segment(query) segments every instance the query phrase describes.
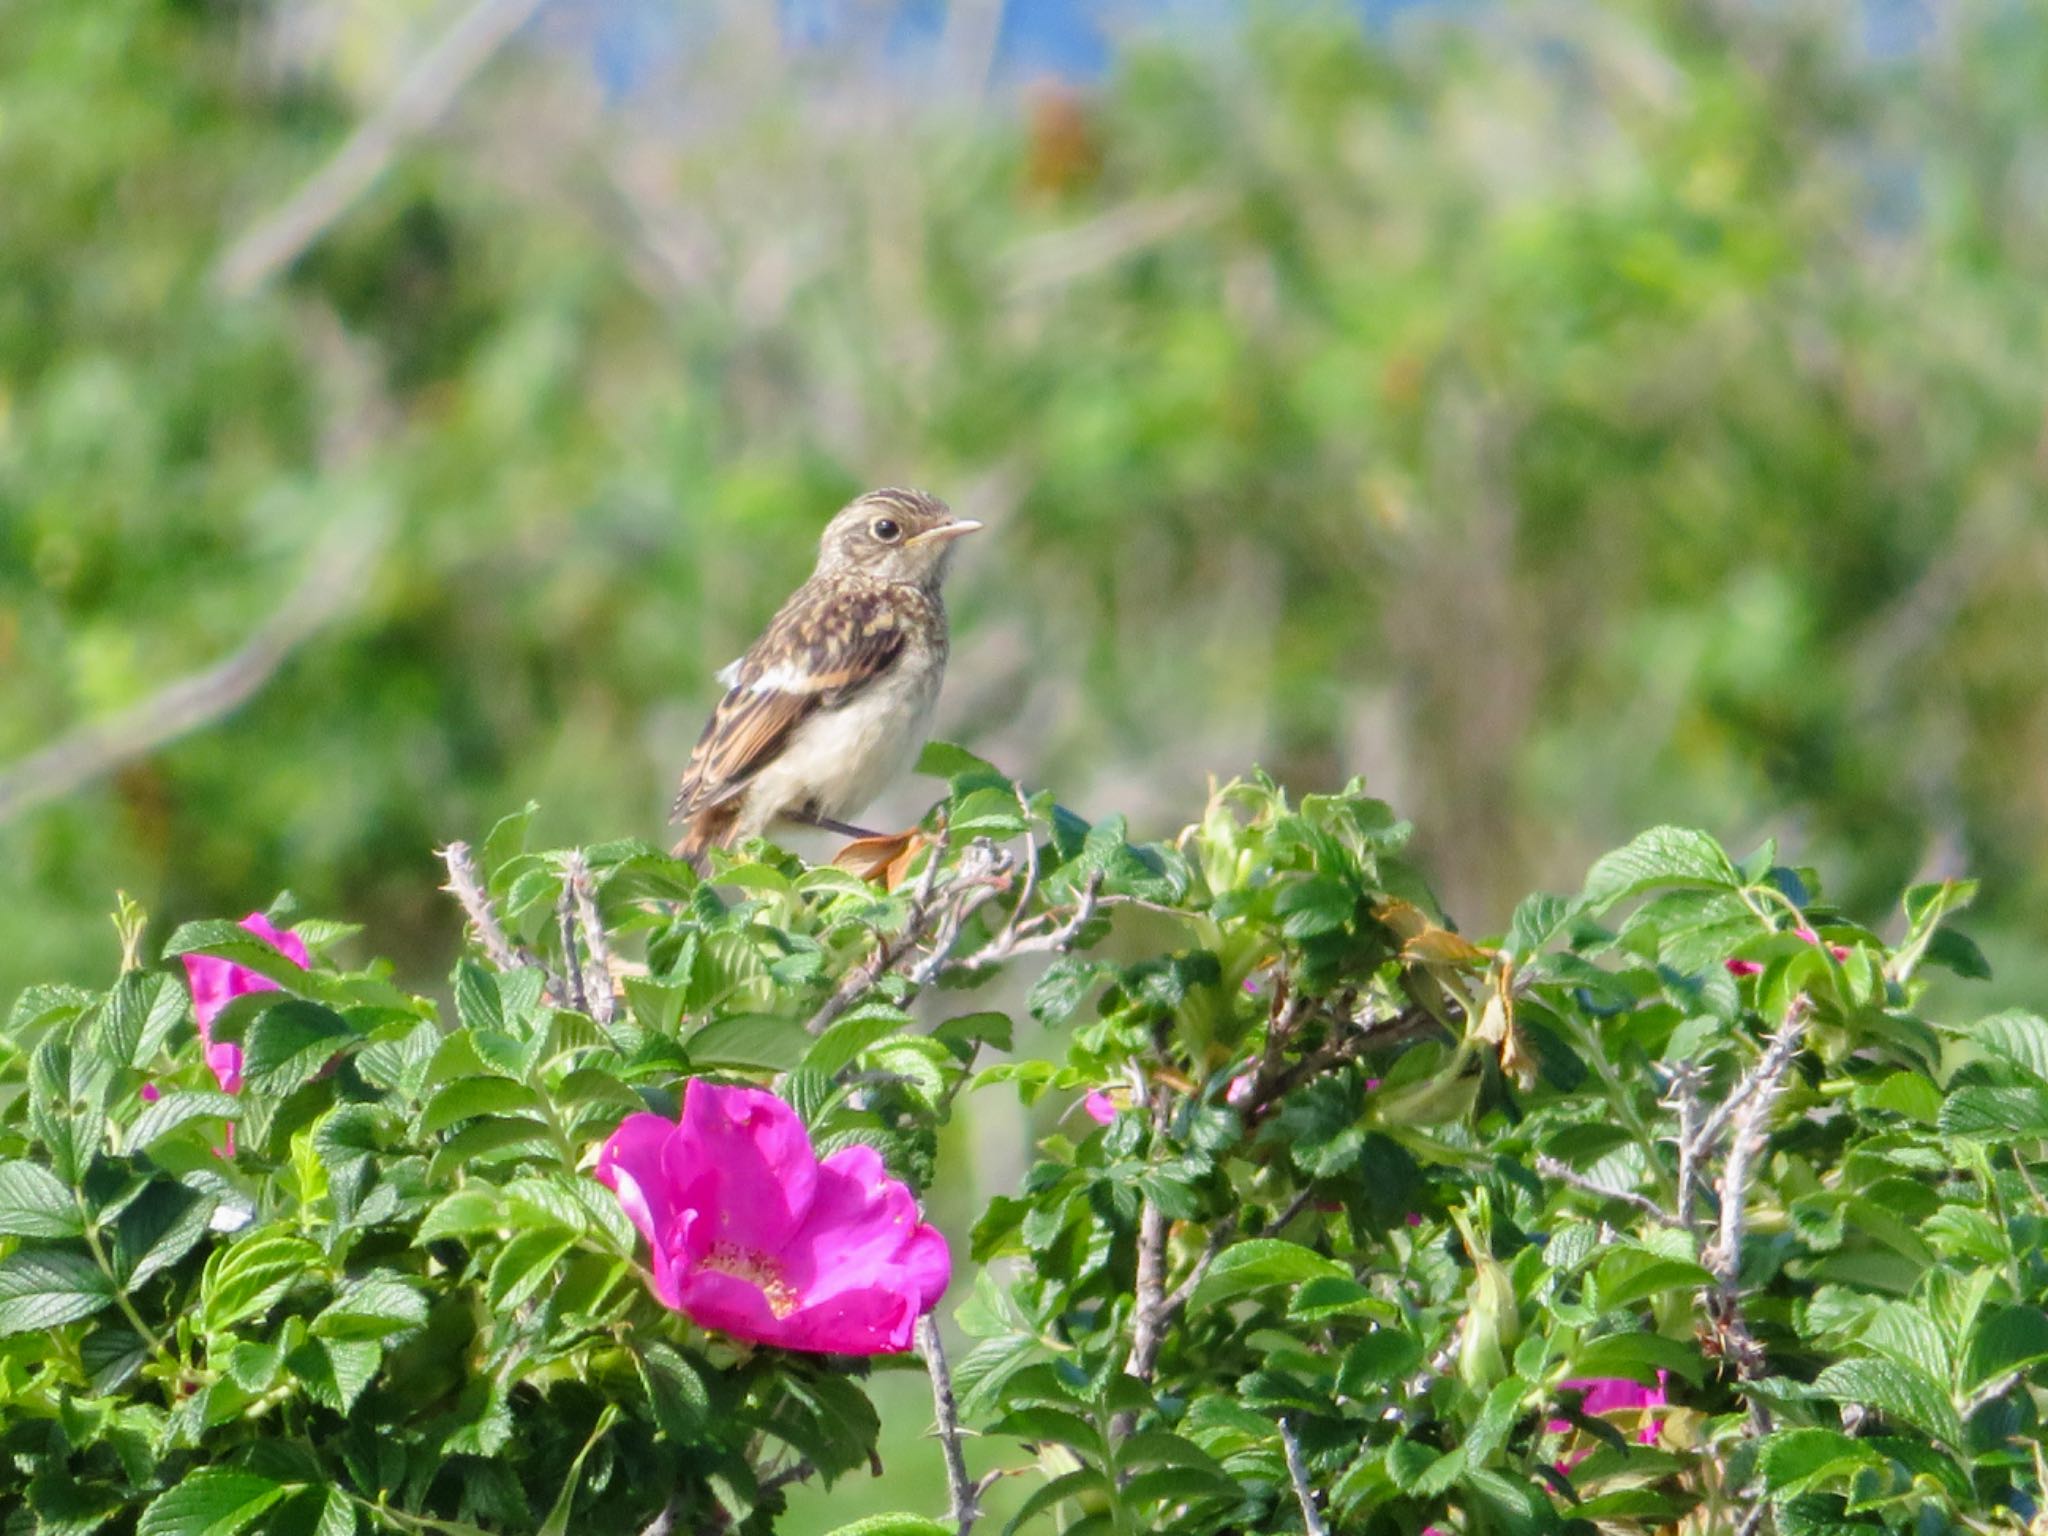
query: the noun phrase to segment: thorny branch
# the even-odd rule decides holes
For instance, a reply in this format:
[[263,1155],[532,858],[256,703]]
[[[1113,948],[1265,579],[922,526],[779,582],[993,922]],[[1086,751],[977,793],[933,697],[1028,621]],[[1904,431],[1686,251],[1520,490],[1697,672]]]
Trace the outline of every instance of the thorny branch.
[[590,961],[590,969],[597,978],[596,990],[588,995],[592,1018],[601,1025],[608,1025],[615,1021],[617,1008],[613,959],[595,894],[590,868],[581,848],[570,851],[566,863],[567,886],[573,897],[584,942]]
[[1279,1429],[1290,1480],[1302,1513],[1306,1536],[1329,1536],[1329,1529],[1316,1504],[1299,1443],[1284,1415],[1279,1420]]
[[565,878],[557,905],[556,916],[563,962],[564,992],[562,1001],[572,1011],[588,1015],[590,1011],[578,936],[577,908],[572,887]]
[[440,855],[449,873],[449,882],[443,889],[455,896],[467,915],[477,941],[494,964],[503,972],[533,965],[532,957],[516,949],[503,928],[484,886],[467,842],[455,841],[443,848]]
[[[1766,1144],[1765,1122],[1784,1090],[1786,1074],[1804,1036],[1809,1005],[1803,996],[1794,1002],[1759,1062],[1747,1073],[1735,1096],[1743,1106],[1733,1119],[1728,1156],[1717,1189],[1720,1211],[1719,1233],[1702,1260],[1717,1278],[1717,1288],[1708,1295],[1708,1311],[1720,1333],[1725,1356],[1732,1362],[1739,1378],[1748,1382],[1763,1373],[1766,1353],[1740,1312],[1739,1281],[1747,1197],[1756,1159]],[[1749,1407],[1756,1433],[1768,1433],[1772,1424],[1767,1410],[1753,1398]]]
[[1535,1163],[1539,1173],[1601,1199],[1619,1201],[1641,1212],[1660,1225],[1677,1227],[1683,1224],[1650,1198],[1635,1191],[1602,1185],[1549,1154],[1539,1154]]
[[979,1514],[977,1486],[970,1480],[965,1462],[960,1421],[949,1368],[938,1328],[933,1316],[927,1313],[917,1324],[917,1345],[927,1364],[933,1390],[936,1424],[944,1458],[950,1495],[949,1518],[960,1536],[968,1536]]

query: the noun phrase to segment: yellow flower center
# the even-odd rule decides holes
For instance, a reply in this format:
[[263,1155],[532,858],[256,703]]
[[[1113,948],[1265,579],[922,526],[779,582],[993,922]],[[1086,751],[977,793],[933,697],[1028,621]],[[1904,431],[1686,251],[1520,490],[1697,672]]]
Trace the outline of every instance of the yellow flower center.
[[784,1319],[797,1309],[800,1299],[795,1289],[787,1283],[774,1259],[758,1251],[741,1247],[729,1241],[719,1241],[712,1246],[702,1259],[702,1267],[736,1278],[756,1287],[762,1294],[773,1316]]

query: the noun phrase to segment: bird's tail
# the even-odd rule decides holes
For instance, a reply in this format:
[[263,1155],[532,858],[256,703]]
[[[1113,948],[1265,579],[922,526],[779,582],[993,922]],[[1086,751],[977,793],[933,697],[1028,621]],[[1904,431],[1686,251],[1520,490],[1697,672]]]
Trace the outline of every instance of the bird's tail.
[[729,846],[737,828],[740,807],[735,799],[707,807],[689,816],[684,825],[683,835],[672,850],[673,856],[687,861],[701,874],[707,865],[710,848]]

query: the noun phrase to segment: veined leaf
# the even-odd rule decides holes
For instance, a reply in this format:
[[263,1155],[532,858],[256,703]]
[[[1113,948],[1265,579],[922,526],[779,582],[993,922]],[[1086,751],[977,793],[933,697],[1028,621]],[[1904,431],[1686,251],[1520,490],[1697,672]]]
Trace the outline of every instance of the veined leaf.
[[50,1171],[39,1164],[26,1161],[0,1162],[0,1235],[51,1238],[78,1236],[83,1230],[83,1219],[72,1191]]
[[1858,1403],[1921,1431],[1950,1446],[1961,1444],[1961,1425],[1954,1405],[1944,1388],[1925,1371],[1893,1359],[1870,1357],[1837,1362],[1820,1372],[1812,1386],[1818,1394],[1832,1399]]
[[1729,890],[1742,884],[1739,873],[1719,843],[1702,831],[1662,825],[1641,834],[1624,847],[1602,856],[1590,869],[1580,900],[1595,911],[1647,889],[1681,886]]
[[1195,1291],[1190,1304],[1196,1308],[1211,1306],[1272,1285],[1291,1284],[1323,1277],[1349,1277],[1349,1270],[1341,1263],[1295,1243],[1279,1239],[1259,1238],[1237,1243],[1223,1251]]
[[0,1336],[53,1328],[94,1314],[114,1301],[114,1283],[86,1256],[62,1250],[22,1250],[0,1259]]
[[137,1536],[236,1536],[288,1492],[286,1485],[260,1475],[217,1467],[203,1467],[181,1479],[145,1508],[137,1527]]

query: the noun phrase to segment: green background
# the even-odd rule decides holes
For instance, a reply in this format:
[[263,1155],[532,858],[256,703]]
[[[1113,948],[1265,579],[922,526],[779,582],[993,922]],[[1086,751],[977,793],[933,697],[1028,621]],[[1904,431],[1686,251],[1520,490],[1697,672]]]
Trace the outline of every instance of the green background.
[[[807,570],[823,519],[866,485],[919,484],[992,525],[959,562],[954,663],[939,728],[1092,817],[1127,812],[1136,835],[1169,835],[1198,811],[1206,782],[1261,762],[1298,792],[1359,774],[1419,824],[1417,855],[1468,932],[1497,932],[1525,889],[1575,887],[1590,856],[1657,820],[1705,826],[1737,848],[1770,834],[1863,918],[1912,877],[1983,876],[1978,934],[2013,998],[2048,982],[2048,412],[2048,11],[1994,0],[1943,5],[1911,49],[1881,54],[1834,10],[1654,0],[1413,15],[1377,31],[1310,7],[1259,9],[1225,35],[1136,35],[1100,82],[982,85],[974,26],[908,63],[861,40],[786,47],[738,5],[697,7],[693,46],[625,94],[606,94],[565,21],[545,14],[496,55],[282,271],[227,281],[223,258],[387,102],[457,12],[413,0],[285,6],[169,0],[11,0],[0,33],[0,998],[37,979],[104,980],[119,956],[107,913],[119,888],[171,925],[261,907],[286,886],[425,982],[445,975],[458,935],[432,850],[535,797],[548,843],[660,835],[667,795],[727,662]],[[308,566],[344,579],[247,703],[32,805],[8,800],[19,763],[303,616]],[[931,785],[901,790],[873,819],[910,818]]]

